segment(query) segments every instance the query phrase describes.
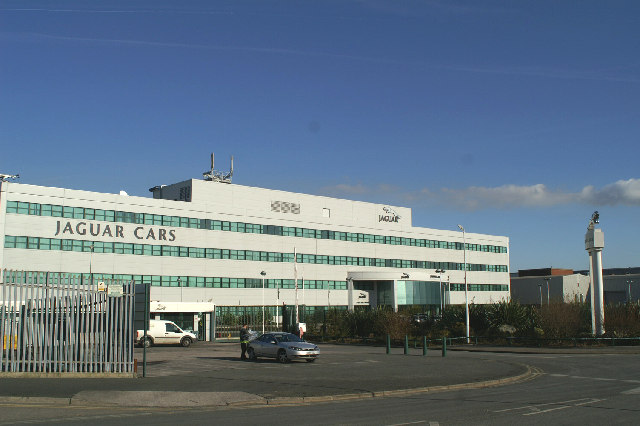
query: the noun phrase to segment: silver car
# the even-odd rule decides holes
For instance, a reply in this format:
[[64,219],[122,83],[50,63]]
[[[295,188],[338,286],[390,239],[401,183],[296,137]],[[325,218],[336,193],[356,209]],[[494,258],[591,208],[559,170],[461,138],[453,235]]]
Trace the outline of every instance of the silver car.
[[281,332],[273,332],[271,333],[266,333],[250,341],[247,351],[249,359],[255,360],[259,357],[264,357],[275,358],[282,363],[285,363],[295,359],[303,359],[309,362],[314,362],[320,354],[320,350],[315,344],[309,343],[294,334]]

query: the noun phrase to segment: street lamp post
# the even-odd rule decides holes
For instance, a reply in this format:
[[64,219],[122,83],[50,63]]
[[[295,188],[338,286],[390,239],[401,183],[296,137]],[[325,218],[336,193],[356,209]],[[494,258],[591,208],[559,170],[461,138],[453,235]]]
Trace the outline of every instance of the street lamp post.
[[549,284],[550,278],[545,278],[547,289],[547,305],[551,304],[550,303],[550,289]]
[[89,265],[90,281],[91,285],[93,285],[92,263],[92,259],[94,251],[94,244],[91,244],[90,247],[90,261]]
[[542,294],[541,290],[542,288],[542,284],[538,284],[539,289],[540,301],[540,307],[542,307]]
[[464,263],[464,275],[465,297],[465,317],[466,333],[467,343],[470,343],[470,330],[469,311],[468,296],[467,273],[466,248],[466,241],[465,230],[462,225],[458,224],[458,228],[462,231],[463,235],[463,241]]
[[262,277],[262,332],[264,335],[265,331],[265,287],[264,283],[266,272],[261,270],[260,274]]
[[180,301],[183,302],[183,292],[182,281],[180,277],[178,277],[177,281],[180,288],[180,297],[181,295]]
[[442,287],[442,274],[446,271],[442,269],[436,269],[435,271],[438,275],[439,273],[440,288],[440,292],[441,298],[440,303],[441,301],[441,309],[440,314],[441,316],[444,309],[444,295],[445,293]]

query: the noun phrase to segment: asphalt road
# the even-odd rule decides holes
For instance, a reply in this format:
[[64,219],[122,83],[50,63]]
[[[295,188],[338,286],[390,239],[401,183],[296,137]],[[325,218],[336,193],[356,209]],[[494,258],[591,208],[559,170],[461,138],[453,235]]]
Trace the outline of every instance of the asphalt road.
[[[343,347],[327,347],[323,352],[323,359],[313,364],[300,363],[281,365],[270,361],[244,363],[222,356],[209,361],[217,367],[201,374],[200,384],[210,381],[216,388],[223,384],[244,386],[251,380],[264,394],[279,395],[278,390],[269,388],[278,385],[296,394],[305,386],[311,390],[322,375],[334,377],[331,381],[346,383],[319,392],[343,392],[358,389],[368,391],[381,384],[376,377],[385,372],[399,375],[389,384],[400,389],[427,380],[450,377],[453,381],[464,376],[481,378],[487,376],[486,369],[495,375],[502,367],[507,375],[520,373],[523,366],[530,366],[536,373],[519,382],[501,386],[451,391],[418,393],[405,396],[368,398],[348,401],[268,406],[260,405],[208,408],[151,408],[58,406],[51,404],[2,404],[1,424],[81,424],[90,422],[97,424],[230,424],[239,425],[297,423],[308,425],[333,424],[389,425],[412,424],[552,424],[637,424],[640,412],[640,368],[637,353],[624,351],[556,353],[505,353],[449,352],[445,360],[435,350],[424,359],[417,350],[410,356],[401,355],[401,350],[390,356],[379,353],[381,348]],[[178,378],[202,369],[202,365],[187,362],[182,371],[172,369],[182,353],[170,351],[163,351],[165,359],[172,352],[177,359],[154,363],[152,352],[149,368],[150,378],[137,381],[150,383],[154,380],[181,382]],[[6,387],[6,380],[2,380],[2,394]]]

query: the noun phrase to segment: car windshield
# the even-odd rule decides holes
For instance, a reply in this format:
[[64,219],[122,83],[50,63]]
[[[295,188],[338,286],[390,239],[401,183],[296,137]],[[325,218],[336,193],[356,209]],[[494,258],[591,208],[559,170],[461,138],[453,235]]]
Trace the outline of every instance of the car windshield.
[[284,334],[280,335],[276,335],[275,337],[278,342],[304,342],[304,340],[297,336],[293,334]]

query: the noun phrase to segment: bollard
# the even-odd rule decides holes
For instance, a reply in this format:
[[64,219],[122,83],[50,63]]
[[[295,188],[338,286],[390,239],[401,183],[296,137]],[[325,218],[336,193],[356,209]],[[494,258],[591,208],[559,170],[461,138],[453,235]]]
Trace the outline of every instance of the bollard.
[[427,354],[427,341],[426,336],[423,336],[423,356],[426,356]]
[[404,355],[408,355],[409,351],[408,341],[408,337],[409,336],[405,335],[404,346]]
[[447,347],[446,337],[443,337],[442,342],[442,357],[445,357],[446,355],[446,345]]
[[386,354],[390,354],[391,353],[391,349],[390,336],[391,335],[387,334],[386,343]]

